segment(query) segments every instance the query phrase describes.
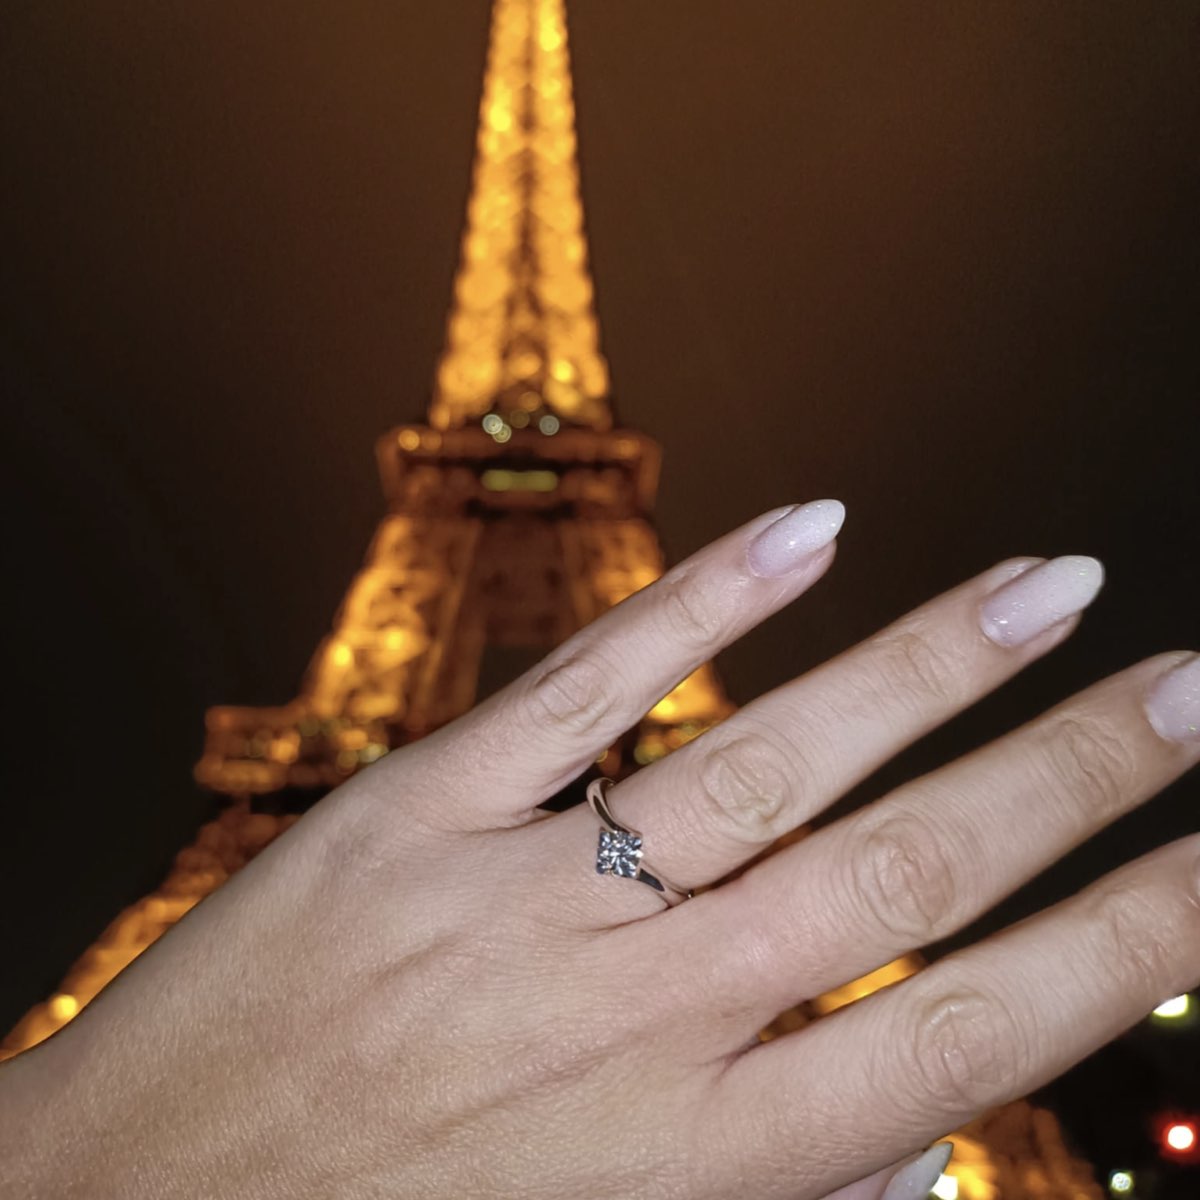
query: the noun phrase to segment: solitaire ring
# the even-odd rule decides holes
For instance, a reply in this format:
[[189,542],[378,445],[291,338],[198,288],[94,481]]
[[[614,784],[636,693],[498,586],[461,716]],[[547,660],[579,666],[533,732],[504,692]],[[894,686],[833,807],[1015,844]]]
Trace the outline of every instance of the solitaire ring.
[[620,824],[612,815],[606,804],[606,793],[613,783],[610,778],[602,777],[590,782],[586,792],[588,803],[605,828],[600,831],[595,865],[597,874],[609,874],[642,882],[654,889],[672,906],[692,897],[693,891],[679,888],[646,870],[642,863],[643,854],[641,834]]

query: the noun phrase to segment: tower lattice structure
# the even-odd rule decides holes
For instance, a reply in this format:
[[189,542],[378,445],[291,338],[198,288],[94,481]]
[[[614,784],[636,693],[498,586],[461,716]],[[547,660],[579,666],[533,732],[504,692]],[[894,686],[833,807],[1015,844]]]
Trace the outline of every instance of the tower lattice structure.
[[[443,353],[425,423],[401,425],[378,439],[376,453],[388,508],[327,635],[314,653],[296,698],[278,707],[211,708],[196,778],[228,801],[178,857],[161,887],[119,915],[68,972],[58,992],[31,1010],[0,1046],[0,1059],[30,1048],[63,1026],[142,951],[300,816],[295,810],[390,752],[467,711],[481,694],[662,573],[665,563],[652,520],[661,448],[644,433],[618,425],[609,396],[609,371],[600,349],[581,200],[564,0],[494,0],[471,195]],[[951,1135],[956,1147],[947,1185],[962,1200],[1102,1200],[1091,1170],[1068,1152],[1054,1114],[1018,1100]],[[687,743],[734,711],[711,664],[682,680],[597,762],[600,772],[620,778]],[[919,970],[924,960],[915,952],[782,1014],[760,1037],[782,1035]]]

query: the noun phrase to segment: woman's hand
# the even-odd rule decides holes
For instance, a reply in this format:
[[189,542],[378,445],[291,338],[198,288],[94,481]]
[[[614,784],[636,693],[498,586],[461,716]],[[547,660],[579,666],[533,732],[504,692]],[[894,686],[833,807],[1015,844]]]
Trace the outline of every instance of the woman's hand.
[[[343,785],[134,964],[74,1024],[0,1071],[0,1172],[5,1197],[535,1198],[805,1198],[878,1199],[897,1161],[988,1108],[1033,1090],[1200,978],[1200,837],[1189,836],[1116,870],[1077,896],[799,1031],[759,1045],[754,1034],[784,1009],[958,929],[1108,822],[1145,800],[1200,759],[1200,657],[1160,654],[1090,688],[1022,727],[754,864],[735,879],[670,909],[650,886],[595,872],[598,821],[586,804],[556,815],[539,808],[695,666],[815,583],[831,563],[842,506],[826,501],[766,514],[701,551],[561,645],[542,664],[464,716]],[[826,664],[760,698],[700,738],[610,790],[615,818],[644,833],[645,867],[688,889],[713,884],[819,812],[887,759],[1065,639],[1101,583],[1094,559],[1011,559],[939,597]]]

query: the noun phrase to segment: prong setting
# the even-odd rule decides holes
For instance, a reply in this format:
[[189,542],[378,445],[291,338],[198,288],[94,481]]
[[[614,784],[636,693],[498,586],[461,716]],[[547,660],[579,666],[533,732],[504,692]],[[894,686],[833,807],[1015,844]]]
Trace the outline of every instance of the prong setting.
[[598,874],[611,874],[627,878],[636,878],[641,868],[642,851],[642,837],[631,832],[602,829],[599,834],[596,862],[596,870]]

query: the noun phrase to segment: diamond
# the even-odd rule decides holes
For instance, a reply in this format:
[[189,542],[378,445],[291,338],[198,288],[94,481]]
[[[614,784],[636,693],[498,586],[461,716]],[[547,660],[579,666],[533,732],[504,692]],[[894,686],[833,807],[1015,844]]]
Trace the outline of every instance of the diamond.
[[602,830],[599,835],[596,865],[597,874],[612,874],[635,879],[639,871],[642,854],[642,837],[628,833]]

